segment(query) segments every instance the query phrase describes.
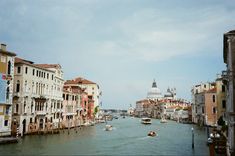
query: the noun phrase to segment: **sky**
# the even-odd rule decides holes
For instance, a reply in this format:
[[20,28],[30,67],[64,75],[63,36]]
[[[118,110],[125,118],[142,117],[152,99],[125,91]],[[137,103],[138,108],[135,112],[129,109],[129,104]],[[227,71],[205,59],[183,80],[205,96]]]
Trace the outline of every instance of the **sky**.
[[177,97],[191,101],[191,87],[201,82],[205,82],[214,81],[216,77],[225,67],[223,60],[223,34],[231,30],[235,30],[235,3],[229,0],[209,0],[205,1],[199,0],[179,0],[175,1],[163,0],[90,0],[40,0],[36,1],[28,0],[0,0],[0,6],[5,9],[0,9],[0,43],[7,43],[7,50],[17,53],[17,56],[38,63],[60,63],[64,72],[64,80],[71,79],[78,77],[83,77],[98,84],[102,92],[102,108],[127,109],[130,105],[135,106],[135,101],[146,98],[148,90],[151,88],[153,80],[155,79],[158,87],[164,95],[168,87],[175,87],[177,91]]

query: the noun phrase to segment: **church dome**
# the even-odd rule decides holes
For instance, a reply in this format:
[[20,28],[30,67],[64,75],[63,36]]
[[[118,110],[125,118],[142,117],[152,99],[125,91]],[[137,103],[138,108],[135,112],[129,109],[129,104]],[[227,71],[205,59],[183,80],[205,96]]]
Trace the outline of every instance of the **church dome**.
[[173,97],[173,93],[171,92],[169,88],[168,87],[167,91],[164,96],[167,97]]
[[155,80],[154,81],[152,85],[152,88],[148,91],[147,96],[148,99],[161,99],[162,97],[161,91],[160,90],[157,86]]

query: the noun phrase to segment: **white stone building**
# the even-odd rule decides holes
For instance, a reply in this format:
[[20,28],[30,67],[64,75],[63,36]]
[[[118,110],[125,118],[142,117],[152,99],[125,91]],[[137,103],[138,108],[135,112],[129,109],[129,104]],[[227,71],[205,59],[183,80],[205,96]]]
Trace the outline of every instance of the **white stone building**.
[[19,58],[15,58],[15,73],[14,86],[13,111],[14,125],[11,129],[15,132],[18,125],[19,127],[19,132],[21,135],[25,134],[50,130],[58,128],[58,124],[61,119],[62,115],[62,104],[63,100],[62,96],[63,92],[63,73],[61,69],[60,65],[55,65],[47,66],[40,64],[35,64],[31,61],[26,60]]

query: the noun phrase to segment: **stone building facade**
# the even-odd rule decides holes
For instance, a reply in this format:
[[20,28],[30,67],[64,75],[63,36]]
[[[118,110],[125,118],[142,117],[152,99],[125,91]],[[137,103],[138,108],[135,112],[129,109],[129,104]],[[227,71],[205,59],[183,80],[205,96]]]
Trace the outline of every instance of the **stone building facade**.
[[0,137],[3,136],[7,136],[11,135],[12,114],[12,108],[13,92],[14,72],[14,62],[16,54],[12,52],[7,51],[6,46],[5,44],[1,44],[0,47]]

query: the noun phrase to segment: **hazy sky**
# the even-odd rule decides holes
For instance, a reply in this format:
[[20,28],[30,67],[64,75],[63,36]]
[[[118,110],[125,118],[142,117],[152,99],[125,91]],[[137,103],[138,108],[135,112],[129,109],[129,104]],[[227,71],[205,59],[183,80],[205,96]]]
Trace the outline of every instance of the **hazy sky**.
[[202,82],[213,81],[218,73],[225,68],[223,61],[223,34],[230,30],[235,29],[235,3],[229,0],[212,0],[208,1],[194,0],[176,0],[178,1],[158,0],[40,0],[36,1],[28,0],[0,0],[0,42],[7,44],[7,49],[16,52],[19,57],[31,60],[37,63],[57,63],[61,64],[64,72],[64,79],[70,79],[80,76],[93,81],[99,84],[103,93],[102,100],[102,108],[128,108],[130,104],[135,105],[135,101],[146,97],[147,92],[151,87],[153,79],[155,78],[158,86],[164,94],[168,87],[176,87],[178,97],[191,100],[191,94],[190,92],[192,85]]

